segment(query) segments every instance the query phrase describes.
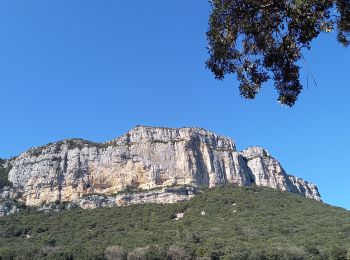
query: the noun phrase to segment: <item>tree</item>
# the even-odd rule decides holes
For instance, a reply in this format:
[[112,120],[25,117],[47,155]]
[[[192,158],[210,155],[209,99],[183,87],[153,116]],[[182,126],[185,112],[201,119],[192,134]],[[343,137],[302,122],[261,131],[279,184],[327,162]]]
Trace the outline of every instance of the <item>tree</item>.
[[289,106],[293,106],[303,88],[300,82],[300,67],[298,63],[303,57],[302,50],[311,48],[311,42],[323,32],[330,32],[337,29],[337,41],[346,47],[350,44],[350,0],[210,0],[212,7],[207,34],[209,45],[209,58],[205,65],[214,73],[216,78],[222,80],[227,74],[236,74],[239,82],[240,95],[253,100],[263,84],[270,79],[274,80],[274,85],[279,95],[279,103]]

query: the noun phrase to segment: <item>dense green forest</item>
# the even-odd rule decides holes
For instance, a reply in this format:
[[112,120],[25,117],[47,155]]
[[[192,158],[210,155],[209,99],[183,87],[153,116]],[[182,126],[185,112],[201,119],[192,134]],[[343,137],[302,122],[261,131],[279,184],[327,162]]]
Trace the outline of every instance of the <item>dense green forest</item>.
[[[115,208],[101,208],[92,210],[74,209],[57,212],[38,212],[32,209],[27,209],[19,213],[0,219],[0,259],[144,259],[348,259],[350,255],[350,212],[343,209],[334,207],[289,193],[276,191],[268,188],[254,187],[238,187],[226,186],[212,189],[207,189],[188,202],[162,205],[158,204],[146,204]],[[177,213],[184,213],[183,218],[175,219]]]

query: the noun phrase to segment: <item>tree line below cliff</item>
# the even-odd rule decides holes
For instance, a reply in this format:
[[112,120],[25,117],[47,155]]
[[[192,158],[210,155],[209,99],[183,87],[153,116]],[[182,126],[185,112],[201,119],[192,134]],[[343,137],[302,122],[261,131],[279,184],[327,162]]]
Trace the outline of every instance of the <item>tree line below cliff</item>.
[[[115,208],[100,208],[92,210],[73,209],[56,212],[38,212],[31,209],[0,219],[0,259],[154,259],[195,259],[199,257],[210,259],[350,259],[350,212],[342,209],[292,194],[261,187],[238,187],[226,186],[212,189],[207,189],[188,202],[162,205],[158,204],[146,204]],[[178,213],[183,213],[183,217],[177,220]]]

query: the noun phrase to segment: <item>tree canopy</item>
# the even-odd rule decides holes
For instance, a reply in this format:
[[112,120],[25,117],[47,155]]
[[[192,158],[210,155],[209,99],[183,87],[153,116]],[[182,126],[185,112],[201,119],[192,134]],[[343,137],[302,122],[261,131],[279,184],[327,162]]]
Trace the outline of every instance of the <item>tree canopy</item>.
[[311,48],[311,42],[323,32],[337,31],[337,41],[346,47],[350,44],[350,0],[211,0],[212,10],[209,20],[209,27],[207,33],[209,44],[209,58],[205,65],[214,73],[216,78],[222,80],[227,74],[236,74],[237,78],[240,83],[239,87],[241,96],[253,100],[261,88],[262,84],[272,79],[279,95],[278,100],[282,105],[293,106],[303,88],[300,82],[300,61],[303,57],[302,50]]
[[[350,227],[349,223],[350,211],[338,208],[293,194],[262,187],[235,187],[229,185],[204,190],[189,201],[170,204],[159,204],[147,203],[122,207],[100,208],[88,210],[74,208],[63,210],[64,204],[53,204],[51,210],[39,211],[35,209],[27,208],[16,214],[0,218],[0,259],[65,259],[80,260],[127,259],[148,259],[298,259],[302,260],[313,259],[349,259],[350,253]],[[177,213],[183,213],[183,218],[176,220]],[[204,211],[205,215],[200,214]]]

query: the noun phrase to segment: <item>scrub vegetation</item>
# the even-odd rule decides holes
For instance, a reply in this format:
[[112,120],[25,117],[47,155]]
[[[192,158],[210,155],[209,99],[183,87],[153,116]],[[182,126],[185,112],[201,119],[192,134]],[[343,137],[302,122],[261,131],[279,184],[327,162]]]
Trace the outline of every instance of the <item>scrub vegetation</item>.
[[[100,208],[91,210],[75,209],[52,212],[38,212],[32,209],[27,209],[15,214],[0,219],[0,259],[195,259],[199,257],[206,259],[350,259],[350,212],[345,210],[293,194],[260,187],[239,187],[225,186],[212,189],[205,189],[190,201],[173,204],[144,204],[113,208]],[[183,217],[176,219],[177,213],[183,213]]]

